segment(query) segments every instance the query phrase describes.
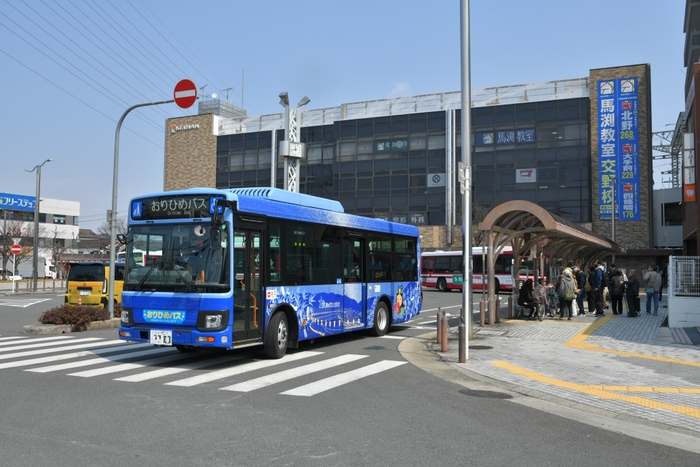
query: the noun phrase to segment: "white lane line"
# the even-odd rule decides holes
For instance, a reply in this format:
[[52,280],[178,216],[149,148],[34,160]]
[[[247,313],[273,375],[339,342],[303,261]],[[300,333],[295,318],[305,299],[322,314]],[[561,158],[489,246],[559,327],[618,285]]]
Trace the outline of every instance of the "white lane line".
[[283,358],[274,360],[270,359],[256,361],[246,364],[211,372],[197,376],[171,382],[164,384],[174,386],[189,387],[216,380],[257,370],[316,356],[324,352],[307,351],[285,356]]
[[17,307],[24,308],[47,301],[52,299],[47,299],[31,300],[27,301],[25,298],[24,300],[18,299],[2,299],[0,302],[0,306]]
[[138,363],[128,363],[106,367],[74,373],[70,373],[67,375],[74,376],[83,377],[85,378],[98,376],[141,368],[152,365],[156,365],[186,358],[186,355],[176,350],[177,353],[154,359],[144,360]]
[[131,352],[109,357],[102,357],[85,360],[54,365],[25,370],[26,371],[41,373],[45,373],[93,365],[101,363],[107,363],[145,356],[156,355],[172,349],[165,348],[158,348],[156,349],[151,349],[135,352]]
[[[56,337],[36,339],[32,339],[27,341],[0,343],[0,346],[5,345],[20,344],[13,347],[0,348],[0,352],[5,352],[25,349],[46,347],[53,345],[60,344],[60,342],[54,342],[52,341],[67,339],[75,339],[71,341],[71,343],[76,342],[84,342],[86,339],[77,339],[72,336],[56,336]],[[93,340],[97,338],[88,338]]]
[[23,336],[16,336],[14,337],[2,337],[1,336],[0,341],[4,341],[20,339],[27,339],[27,337]]
[[127,341],[116,341],[102,341],[102,342],[73,345],[62,347],[57,347],[46,349],[42,349],[23,352],[19,352],[11,354],[0,355],[1,360],[19,357],[25,357],[69,350],[74,350],[95,347],[102,347],[112,345],[125,344]]
[[159,369],[128,376],[114,379],[115,381],[138,382],[176,374],[205,367],[217,365],[223,363],[230,363],[249,357],[235,356],[237,357],[229,356],[190,363],[172,367]]
[[406,338],[407,336],[389,335],[383,335],[385,336],[380,336],[380,338],[393,339],[397,339],[402,340]]
[[[120,347],[107,347],[107,348],[90,351],[86,351],[63,354],[26,360],[21,360],[12,362],[8,362],[0,364],[0,369],[13,368],[23,366],[29,366],[37,364],[47,363],[75,358],[113,353],[125,350],[127,350]],[[136,348],[142,346],[151,345],[149,344],[137,344],[130,348]],[[114,342],[121,345],[124,341]]]
[[313,396],[318,394],[365,377],[373,375],[407,363],[408,362],[392,361],[385,360],[365,367],[324,379],[280,393],[284,395],[303,396],[308,397]]
[[360,355],[348,354],[341,356],[291,369],[250,380],[244,382],[221,388],[219,390],[224,390],[242,392],[248,392],[295,378],[311,374],[351,362],[368,357],[368,355]]
[[418,325],[435,324],[437,323],[437,320],[432,320],[428,321],[424,321],[416,324],[418,324]]

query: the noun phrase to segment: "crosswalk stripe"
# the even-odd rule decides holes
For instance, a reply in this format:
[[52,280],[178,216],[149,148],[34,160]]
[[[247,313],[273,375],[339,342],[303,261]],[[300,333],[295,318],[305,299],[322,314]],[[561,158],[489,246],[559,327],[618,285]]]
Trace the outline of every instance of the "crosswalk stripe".
[[[66,339],[74,339],[74,336],[54,336],[56,337],[43,338],[27,340],[21,341],[22,342],[14,341],[0,342],[0,346],[5,346],[17,344],[23,344],[28,342],[35,343],[40,343],[48,341],[52,341]],[[5,351],[4,349],[0,349],[0,351]],[[29,346],[22,346],[26,348]]]
[[361,368],[320,380],[316,382],[305,385],[280,393],[284,395],[304,396],[307,397],[316,395],[320,393],[380,372],[405,364],[408,362],[391,361],[385,360]]
[[177,353],[158,358],[151,359],[142,361],[138,363],[128,363],[106,367],[74,373],[68,373],[71,376],[85,377],[83,378],[98,376],[141,368],[152,365],[155,365],[181,359],[186,358],[184,354],[177,352]]
[[94,365],[101,363],[107,363],[145,356],[149,356],[171,350],[167,348],[154,348],[135,352],[125,353],[110,357],[101,357],[78,361],[36,368],[25,370],[26,371],[41,373],[45,373]]
[[392,339],[404,340],[407,336],[389,335],[383,335],[385,336],[381,336],[381,338]]
[[[110,347],[89,351],[84,351],[57,355],[32,359],[9,362],[0,364],[0,369],[13,368],[23,366],[29,366],[37,364],[47,363],[75,358],[92,356],[112,353],[126,350],[119,346],[120,347]],[[151,344],[135,344],[129,348],[135,348],[144,346],[148,346]]]
[[240,392],[248,392],[298,377],[307,375],[365,358],[369,355],[359,355],[349,354],[337,357],[272,374],[229,386],[219,389],[224,390]]
[[15,336],[11,337],[0,337],[0,341],[5,341],[21,339],[27,339],[27,337],[21,336]]
[[115,379],[115,381],[138,382],[181,373],[192,370],[224,363],[232,363],[247,357],[227,355],[228,356],[201,361],[189,363],[172,367],[159,369]]
[[189,387],[252,371],[295,361],[323,354],[323,352],[308,351],[287,355],[280,359],[259,360],[246,364],[211,372],[193,377],[166,383],[164,384],[174,386]]
[[[15,353],[11,354],[0,355],[0,359],[8,359],[16,357],[24,357],[58,352],[61,351],[82,349],[94,347],[103,347],[109,345],[114,345],[125,344],[127,341],[108,341],[94,342],[83,344],[73,345],[62,347],[58,347],[46,349],[41,349]],[[88,339],[92,341],[96,339]],[[95,338],[98,340],[102,338]]]
[[[0,352],[4,352],[28,349],[33,348],[37,348],[48,347],[54,345],[61,344],[61,342],[53,342],[55,340],[60,339],[71,339],[69,343],[78,342],[82,342],[100,339],[102,338],[90,338],[76,339],[71,336],[61,336],[59,337],[48,338],[40,339],[34,339],[30,341],[17,342],[13,342],[10,344],[20,344],[13,347],[0,348]],[[46,342],[48,341],[53,341],[51,342]]]

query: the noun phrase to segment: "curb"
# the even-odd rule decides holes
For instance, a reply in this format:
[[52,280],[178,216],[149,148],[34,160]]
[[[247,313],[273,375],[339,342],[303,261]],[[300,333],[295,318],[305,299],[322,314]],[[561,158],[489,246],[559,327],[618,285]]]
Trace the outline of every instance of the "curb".
[[[23,327],[22,334],[58,334],[71,333],[72,325],[39,324],[35,325],[27,325]],[[94,321],[87,324],[86,331],[95,330],[115,328],[119,326],[120,318],[113,318],[113,319],[101,321]]]

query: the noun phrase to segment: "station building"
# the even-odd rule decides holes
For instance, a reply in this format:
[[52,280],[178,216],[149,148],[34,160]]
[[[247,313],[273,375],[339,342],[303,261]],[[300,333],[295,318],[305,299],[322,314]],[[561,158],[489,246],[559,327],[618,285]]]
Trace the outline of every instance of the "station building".
[[[629,249],[649,250],[653,248],[652,147],[650,68],[648,64],[589,70],[588,77],[472,90],[472,167],[474,220],[502,202],[518,199],[534,202],[550,212],[608,238],[612,238],[612,191],[616,188],[615,242]],[[299,163],[300,192],[341,201],[346,212],[417,225],[421,232],[423,249],[461,248],[461,198],[457,169],[461,158],[461,95],[459,91],[342,104],[334,107],[299,111],[300,138],[306,145],[306,157]],[[283,186],[283,163],[277,155],[278,143],[284,139],[284,113],[248,117],[241,108],[237,116],[227,116],[215,111],[203,111],[200,105],[200,114],[166,120],[164,189],[172,190],[198,186],[229,188],[253,186]]]

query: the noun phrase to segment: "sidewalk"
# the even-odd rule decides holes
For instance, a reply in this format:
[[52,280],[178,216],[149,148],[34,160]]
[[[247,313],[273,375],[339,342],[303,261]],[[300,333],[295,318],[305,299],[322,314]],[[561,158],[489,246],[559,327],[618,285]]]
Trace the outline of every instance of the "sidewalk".
[[592,315],[562,321],[548,318],[541,322],[528,320],[502,318],[501,323],[479,327],[478,322],[474,326],[474,337],[470,340],[466,364],[458,363],[458,329],[454,325],[449,329],[448,352],[442,353],[433,333],[422,336],[424,347],[438,361],[447,362],[477,380],[494,382],[517,393],[525,394],[601,415],[646,424],[678,433],[700,437],[700,346],[692,344],[687,332],[661,327],[667,315],[665,294],[656,317],[643,311],[640,317],[627,319],[626,314],[613,316],[608,308],[604,317],[596,318]]

